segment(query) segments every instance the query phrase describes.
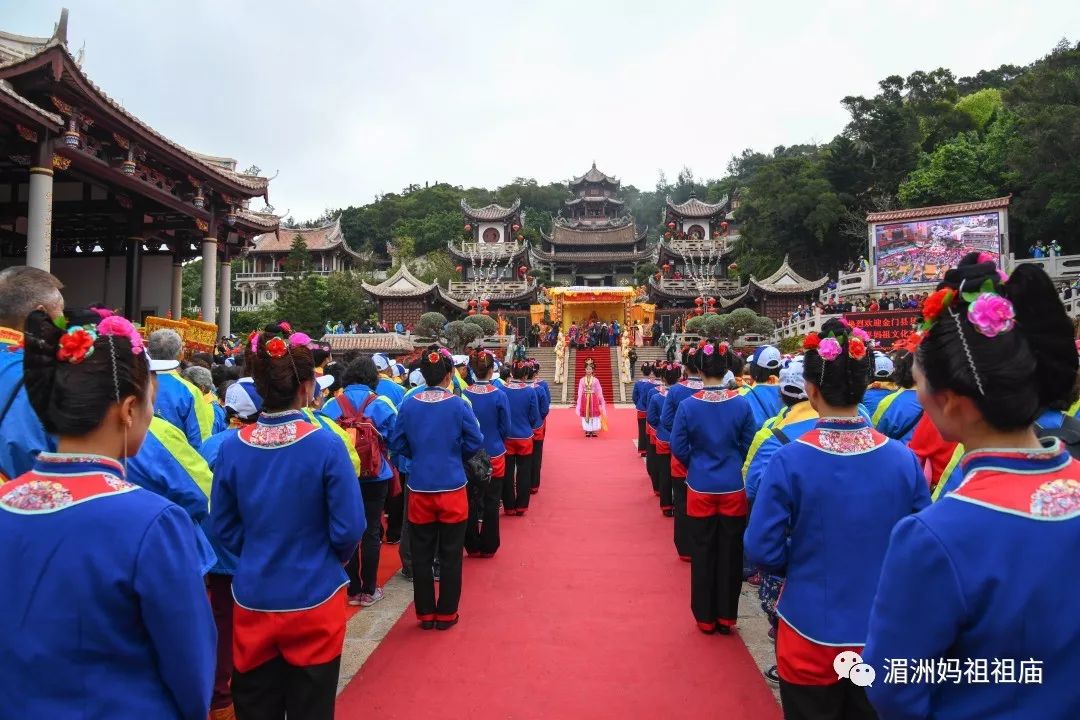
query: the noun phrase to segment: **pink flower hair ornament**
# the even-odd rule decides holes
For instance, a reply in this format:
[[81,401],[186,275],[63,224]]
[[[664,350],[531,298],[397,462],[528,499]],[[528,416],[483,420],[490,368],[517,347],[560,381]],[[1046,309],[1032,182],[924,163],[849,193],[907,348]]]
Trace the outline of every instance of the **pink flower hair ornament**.
[[868,333],[862,328],[858,327],[854,327],[852,330],[852,335],[865,343],[869,343],[871,339]]
[[828,337],[821,340],[817,348],[819,355],[826,361],[834,361],[842,352],[842,347],[839,341],[832,337]]
[[711,344],[705,344],[702,348],[702,352],[707,356],[711,356],[715,350],[714,346]]
[[986,337],[991,338],[1010,331],[1015,327],[1015,310],[1012,303],[1006,298],[994,293],[987,292],[980,294],[969,306],[967,312],[968,320],[977,331]]
[[133,354],[138,355],[142,354],[144,350],[144,344],[142,336],[130,321],[120,315],[111,315],[101,320],[97,325],[97,333],[102,336],[108,335],[128,338]]

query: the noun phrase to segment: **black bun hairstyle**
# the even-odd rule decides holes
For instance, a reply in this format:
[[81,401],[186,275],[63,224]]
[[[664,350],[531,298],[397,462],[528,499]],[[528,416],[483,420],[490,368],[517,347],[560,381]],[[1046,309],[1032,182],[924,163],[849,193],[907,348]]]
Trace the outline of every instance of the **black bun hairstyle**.
[[665,363],[657,367],[656,372],[667,385],[673,385],[679,382],[682,376],[683,367],[678,363]]
[[[79,363],[58,361],[57,354],[64,331],[57,326],[46,313],[36,310],[29,315],[25,323],[24,382],[29,401],[46,431],[55,435],[81,437],[98,427],[117,398],[133,396],[143,400],[149,388],[149,369],[145,353],[134,354],[130,339],[119,335],[100,336],[93,342],[93,350]],[[64,314],[69,326],[97,324],[101,317],[91,311],[70,310]]]
[[861,357],[852,357],[851,341],[854,337],[850,328],[838,318],[832,318],[824,323],[819,334],[822,342],[832,336],[841,346],[841,353],[834,360],[825,360],[817,348],[808,349],[804,358],[804,376],[806,381],[818,387],[825,402],[832,406],[845,408],[857,405],[862,401],[866,389],[871,382],[874,363],[872,352],[863,346]]
[[734,371],[736,355],[727,344],[713,337],[700,343],[695,354],[700,368],[703,375],[712,378],[722,378],[730,371]]
[[419,368],[427,386],[432,387],[440,386],[444,381],[446,377],[453,369],[453,362],[438,344],[432,344],[427,347],[421,356]]
[[[1032,424],[1044,409],[1060,404],[1071,395],[1077,377],[1078,359],[1072,324],[1048,275],[1037,265],[1022,264],[1003,282],[993,262],[979,262],[979,255],[971,252],[953,269],[946,273],[944,285],[958,293],[952,304],[940,312],[919,346],[917,360],[932,391],[948,389],[972,399],[987,422],[995,428],[1004,431],[1024,428]],[[982,334],[968,319],[968,304],[961,294],[980,291],[988,281],[995,292],[1011,302],[1015,315],[1015,327],[990,338]]]
[[[275,332],[265,331],[258,336],[258,348],[250,354],[252,365],[250,369],[257,390],[263,400],[263,411],[276,412],[284,410],[291,406],[303,381],[314,380],[314,364],[312,352],[308,347],[299,345],[290,345],[282,335],[284,331],[280,330]],[[276,340],[282,341],[286,345],[284,353],[276,357],[271,352],[270,342]]]

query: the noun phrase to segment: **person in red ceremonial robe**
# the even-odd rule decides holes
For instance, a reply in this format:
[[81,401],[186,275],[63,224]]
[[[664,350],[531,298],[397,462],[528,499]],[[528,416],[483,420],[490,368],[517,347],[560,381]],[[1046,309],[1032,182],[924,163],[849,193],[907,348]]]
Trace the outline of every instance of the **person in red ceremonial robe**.
[[600,383],[593,373],[595,368],[594,362],[591,358],[586,360],[584,368],[586,374],[579,380],[577,398],[577,414],[580,419],[586,437],[597,437],[599,432],[606,424],[606,403]]

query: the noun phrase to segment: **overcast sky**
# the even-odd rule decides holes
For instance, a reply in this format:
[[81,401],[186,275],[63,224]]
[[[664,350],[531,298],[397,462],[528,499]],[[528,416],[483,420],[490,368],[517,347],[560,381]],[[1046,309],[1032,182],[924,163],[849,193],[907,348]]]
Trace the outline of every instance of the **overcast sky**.
[[1005,63],[1024,64],[1045,55],[1061,37],[1080,38],[1080,3],[1075,0],[983,0],[968,2],[944,0],[822,0],[591,2],[581,0],[530,2],[287,0],[63,0],[0,0],[0,29],[30,35],[49,35],[63,5],[70,8],[69,41],[73,51],[85,43],[84,69],[100,87],[161,132],[193,150],[237,158],[241,170],[253,164],[272,176],[271,204],[301,220],[318,215],[324,208],[366,204],[378,194],[431,180],[491,188],[520,176],[558,182],[585,171],[591,163],[639,188],[652,188],[661,169],[671,178],[686,165],[700,178],[721,176],[731,156],[748,147],[766,151],[777,145],[828,141],[848,120],[839,100],[850,94],[873,94],[881,77],[944,66],[961,76]]

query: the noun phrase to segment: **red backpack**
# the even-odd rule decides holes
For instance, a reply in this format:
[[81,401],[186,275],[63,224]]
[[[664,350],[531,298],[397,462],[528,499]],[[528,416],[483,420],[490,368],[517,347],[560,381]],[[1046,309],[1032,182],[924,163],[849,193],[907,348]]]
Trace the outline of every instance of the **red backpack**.
[[[371,392],[358,410],[351,404],[344,392],[336,398],[343,413],[337,422],[348,434],[358,455],[360,460],[363,477],[375,477],[382,465],[382,461],[386,455],[386,442],[377,429],[372,419],[363,413],[371,403],[377,400],[378,394]],[[371,469],[375,471],[367,474]]]

